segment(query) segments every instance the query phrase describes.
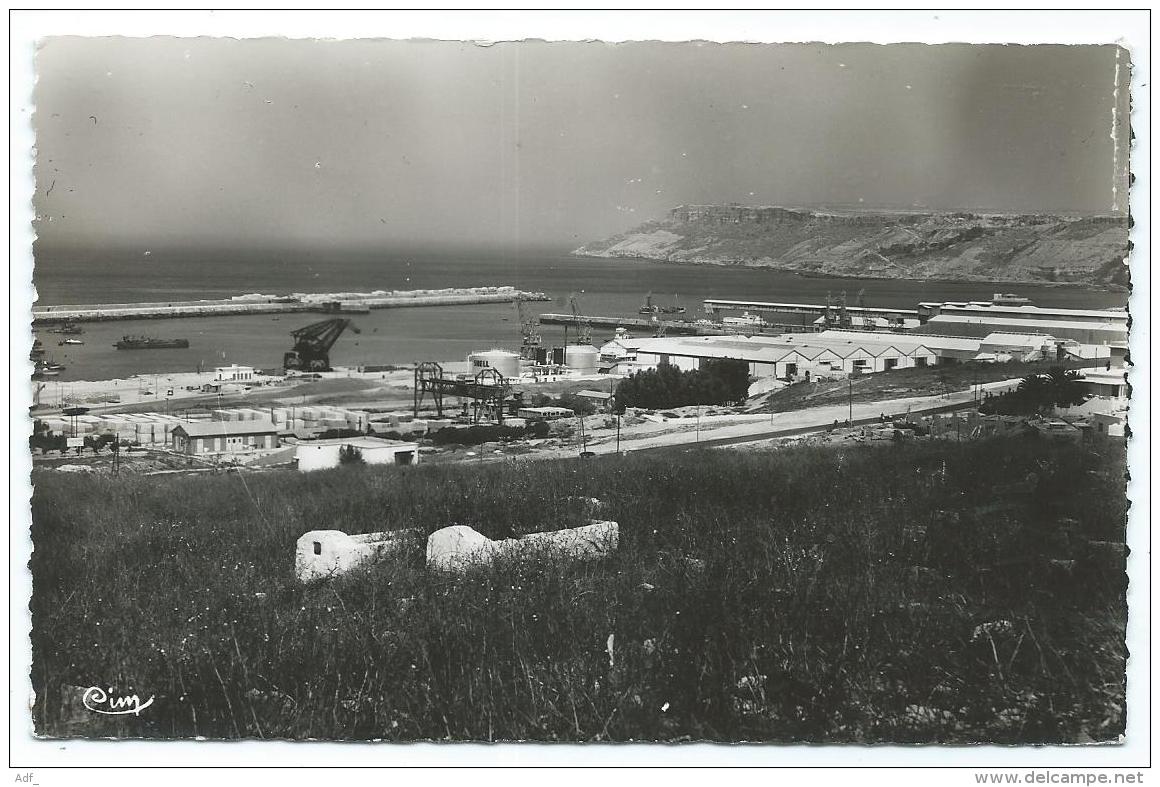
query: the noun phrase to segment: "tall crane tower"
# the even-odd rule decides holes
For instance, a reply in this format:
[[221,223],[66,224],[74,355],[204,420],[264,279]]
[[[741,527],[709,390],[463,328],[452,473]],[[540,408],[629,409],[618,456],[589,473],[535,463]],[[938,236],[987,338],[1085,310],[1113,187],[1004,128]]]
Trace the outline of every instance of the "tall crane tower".
[[516,305],[521,328],[522,339],[520,353],[521,359],[533,361],[537,360],[537,352],[542,345],[542,338],[539,332],[538,321],[529,311],[523,298],[516,298]]
[[330,371],[329,351],[341,335],[349,327],[354,334],[361,332],[351,324],[350,319],[336,318],[312,324],[291,332],[295,342],[293,348],[284,355],[283,365],[286,370],[317,371]]
[[573,317],[577,327],[577,335],[576,344],[581,345],[591,344],[591,339],[592,327],[589,321],[581,319],[580,311],[578,301],[578,294],[572,293],[569,297],[569,305],[571,309]]

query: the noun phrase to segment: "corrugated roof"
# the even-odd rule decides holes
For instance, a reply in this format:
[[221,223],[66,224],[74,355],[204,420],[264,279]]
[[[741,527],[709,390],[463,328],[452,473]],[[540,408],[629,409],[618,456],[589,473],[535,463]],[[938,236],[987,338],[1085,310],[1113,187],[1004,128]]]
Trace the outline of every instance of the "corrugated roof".
[[212,421],[182,422],[174,427],[172,431],[182,430],[188,437],[217,436],[231,436],[255,434],[278,433],[278,428],[273,422],[264,420],[241,420],[237,421]]
[[[778,343],[748,341],[736,338],[699,337],[688,339],[659,339],[643,340],[637,348],[637,353],[672,355],[691,357],[730,359],[762,363],[774,363],[790,355],[796,354],[808,357],[808,349],[802,346]],[[815,355],[824,350],[814,349]]]
[[980,340],[967,338],[891,333],[885,334],[835,330],[828,330],[820,333],[810,339],[818,338],[826,340],[873,344],[883,346],[892,346],[899,350],[906,348],[909,354],[920,348],[935,351],[942,349],[949,349],[970,351],[979,349]]
[[996,332],[990,334],[981,340],[983,345],[996,344],[1015,346],[1038,347],[1049,341],[1061,341],[1065,343],[1075,343],[1074,340],[1059,340],[1045,334],[1021,334],[1001,332]]
[[971,304],[960,306],[956,304],[943,304],[944,308],[948,308],[955,312],[974,314],[992,314],[996,316],[1006,316],[1015,318],[1034,319],[1038,317],[1067,319],[1072,318],[1086,318],[1098,320],[1118,322],[1127,320],[1128,316],[1127,311],[1120,309],[1081,309],[1041,307],[1031,305],[1011,306],[989,304],[985,305]]
[[964,324],[989,325],[1029,329],[1029,332],[1038,332],[1049,333],[1052,329],[1095,330],[1126,332],[1126,325],[1115,322],[1102,322],[1049,319],[1036,319],[988,315],[985,311],[976,313],[950,314],[944,313],[931,318],[927,324]]

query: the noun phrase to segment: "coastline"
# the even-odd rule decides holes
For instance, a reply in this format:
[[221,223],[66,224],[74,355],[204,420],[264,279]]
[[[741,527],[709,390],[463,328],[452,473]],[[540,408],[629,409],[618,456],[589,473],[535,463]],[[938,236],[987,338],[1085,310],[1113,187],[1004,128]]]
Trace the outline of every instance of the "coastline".
[[1099,284],[1083,282],[1065,282],[1045,280],[1007,279],[998,280],[965,276],[958,278],[923,278],[902,276],[860,275],[795,270],[774,265],[750,264],[700,258],[691,260],[674,260],[670,258],[630,256],[582,253],[577,250],[568,253],[570,257],[593,259],[620,260],[631,262],[648,262],[679,266],[716,267],[733,269],[762,270],[792,275],[805,279],[820,279],[898,281],[929,283],[973,283],[999,287],[1030,285],[1040,287],[1092,289],[1111,293],[1115,292],[1132,293],[1132,285]]

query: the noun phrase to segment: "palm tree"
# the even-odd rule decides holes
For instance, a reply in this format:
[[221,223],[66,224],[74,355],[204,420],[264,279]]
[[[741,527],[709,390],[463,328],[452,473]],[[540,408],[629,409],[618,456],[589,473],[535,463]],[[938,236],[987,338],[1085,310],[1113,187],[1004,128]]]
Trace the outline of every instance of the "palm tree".
[[1021,380],[1017,388],[1018,398],[1024,401],[1028,409],[1038,413],[1051,408],[1054,402],[1053,390],[1049,378],[1043,375],[1036,374],[1027,376]]
[[1076,370],[1068,370],[1061,367],[1052,367],[1046,376],[1051,392],[1051,404],[1057,407],[1068,407],[1080,404],[1085,400],[1086,396],[1082,386],[1080,373]]

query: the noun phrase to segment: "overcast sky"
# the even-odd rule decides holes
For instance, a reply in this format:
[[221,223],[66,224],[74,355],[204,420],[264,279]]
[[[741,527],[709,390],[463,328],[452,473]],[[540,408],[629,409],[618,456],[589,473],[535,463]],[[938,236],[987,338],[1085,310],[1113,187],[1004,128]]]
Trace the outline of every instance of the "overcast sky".
[[[45,241],[91,245],[392,246],[434,243],[568,246],[619,232],[683,203],[734,202],[798,206],[841,205],[1109,213],[1114,207],[1113,91],[1118,49],[1111,47],[631,44],[525,42],[492,45],[380,40],[321,42],[276,39],[49,38],[38,52],[36,102],[38,234]],[[1121,150],[1126,133],[1127,69],[1121,50]]]

